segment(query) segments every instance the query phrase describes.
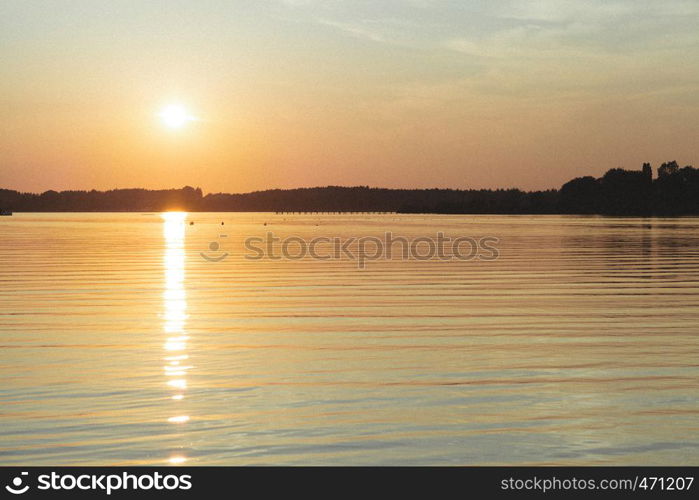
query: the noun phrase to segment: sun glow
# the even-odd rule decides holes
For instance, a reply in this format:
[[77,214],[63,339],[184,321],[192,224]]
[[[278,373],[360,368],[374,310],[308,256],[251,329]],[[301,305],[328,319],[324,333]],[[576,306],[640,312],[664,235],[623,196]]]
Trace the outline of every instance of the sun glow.
[[170,104],[161,110],[159,116],[166,126],[173,129],[178,129],[184,127],[187,123],[196,119],[196,118],[190,115],[184,107],[178,104]]

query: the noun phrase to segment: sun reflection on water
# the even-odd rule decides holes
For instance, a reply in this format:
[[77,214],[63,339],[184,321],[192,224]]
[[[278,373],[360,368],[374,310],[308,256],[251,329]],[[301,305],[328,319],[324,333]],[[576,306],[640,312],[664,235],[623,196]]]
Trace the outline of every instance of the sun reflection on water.
[[[184,285],[185,273],[185,251],[184,247],[185,233],[185,220],[188,214],[181,212],[169,212],[161,214],[164,222],[163,231],[165,243],[164,264],[164,286],[163,299],[164,311],[163,315],[164,321],[163,328],[167,337],[164,345],[165,355],[164,374],[167,380],[167,385],[173,392],[171,399],[177,402],[184,400],[184,392],[187,388],[186,375],[191,366],[184,363],[188,358],[186,351],[189,337],[186,333],[187,308],[186,293]],[[180,425],[187,423],[191,417],[181,412],[185,410],[179,405],[174,409],[177,413],[167,419],[168,423]],[[186,462],[187,457],[181,454],[170,456],[168,462],[172,464],[180,464]]]

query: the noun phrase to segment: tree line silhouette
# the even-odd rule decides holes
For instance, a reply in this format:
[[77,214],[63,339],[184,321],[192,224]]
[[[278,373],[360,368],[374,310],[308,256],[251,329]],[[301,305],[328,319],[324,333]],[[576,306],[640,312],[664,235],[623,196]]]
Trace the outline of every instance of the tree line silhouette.
[[39,194],[0,189],[0,208],[19,212],[154,211],[175,210],[198,211],[352,212],[369,211],[411,213],[476,214],[585,214],[646,216],[651,215],[699,215],[699,170],[689,166],[680,168],[675,160],[661,164],[654,179],[651,164],[645,163],[640,170],[611,169],[599,178],[588,176],[576,178],[564,184],[559,190],[527,191],[516,189],[475,190],[443,189],[397,189],[333,186],[282,190],[276,189],[240,194],[216,193],[203,195],[201,188],[186,187],[166,190],[122,189],[103,191],[49,191]]

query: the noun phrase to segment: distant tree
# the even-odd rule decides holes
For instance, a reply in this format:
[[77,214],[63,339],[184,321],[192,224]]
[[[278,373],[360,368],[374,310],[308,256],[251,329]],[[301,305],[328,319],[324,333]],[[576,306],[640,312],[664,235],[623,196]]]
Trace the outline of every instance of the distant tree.
[[653,184],[654,212],[660,215],[686,215],[699,213],[699,171],[691,166],[686,166],[680,169],[675,161],[663,164],[659,169],[659,177]]
[[601,199],[601,187],[599,181],[593,177],[589,176],[576,178],[564,184],[560,191],[560,199],[559,204],[560,210],[564,213],[579,214],[589,214],[598,213]]
[[646,173],[642,171],[632,171],[616,168],[608,171],[600,180],[602,190],[603,202],[601,208],[601,213],[616,215],[642,215],[651,213],[652,184]]
[[664,177],[669,176],[675,174],[679,169],[679,165],[675,160],[670,162],[664,163],[658,168],[658,177]]

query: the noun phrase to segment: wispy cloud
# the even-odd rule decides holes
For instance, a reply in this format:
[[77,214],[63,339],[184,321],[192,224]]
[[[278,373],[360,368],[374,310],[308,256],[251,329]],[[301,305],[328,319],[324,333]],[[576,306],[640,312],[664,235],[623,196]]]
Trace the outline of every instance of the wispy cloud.
[[374,22],[343,22],[329,19],[319,18],[315,20],[320,24],[338,29],[338,30],[356,37],[378,42],[384,43],[389,41],[385,34],[381,32],[380,27]]

